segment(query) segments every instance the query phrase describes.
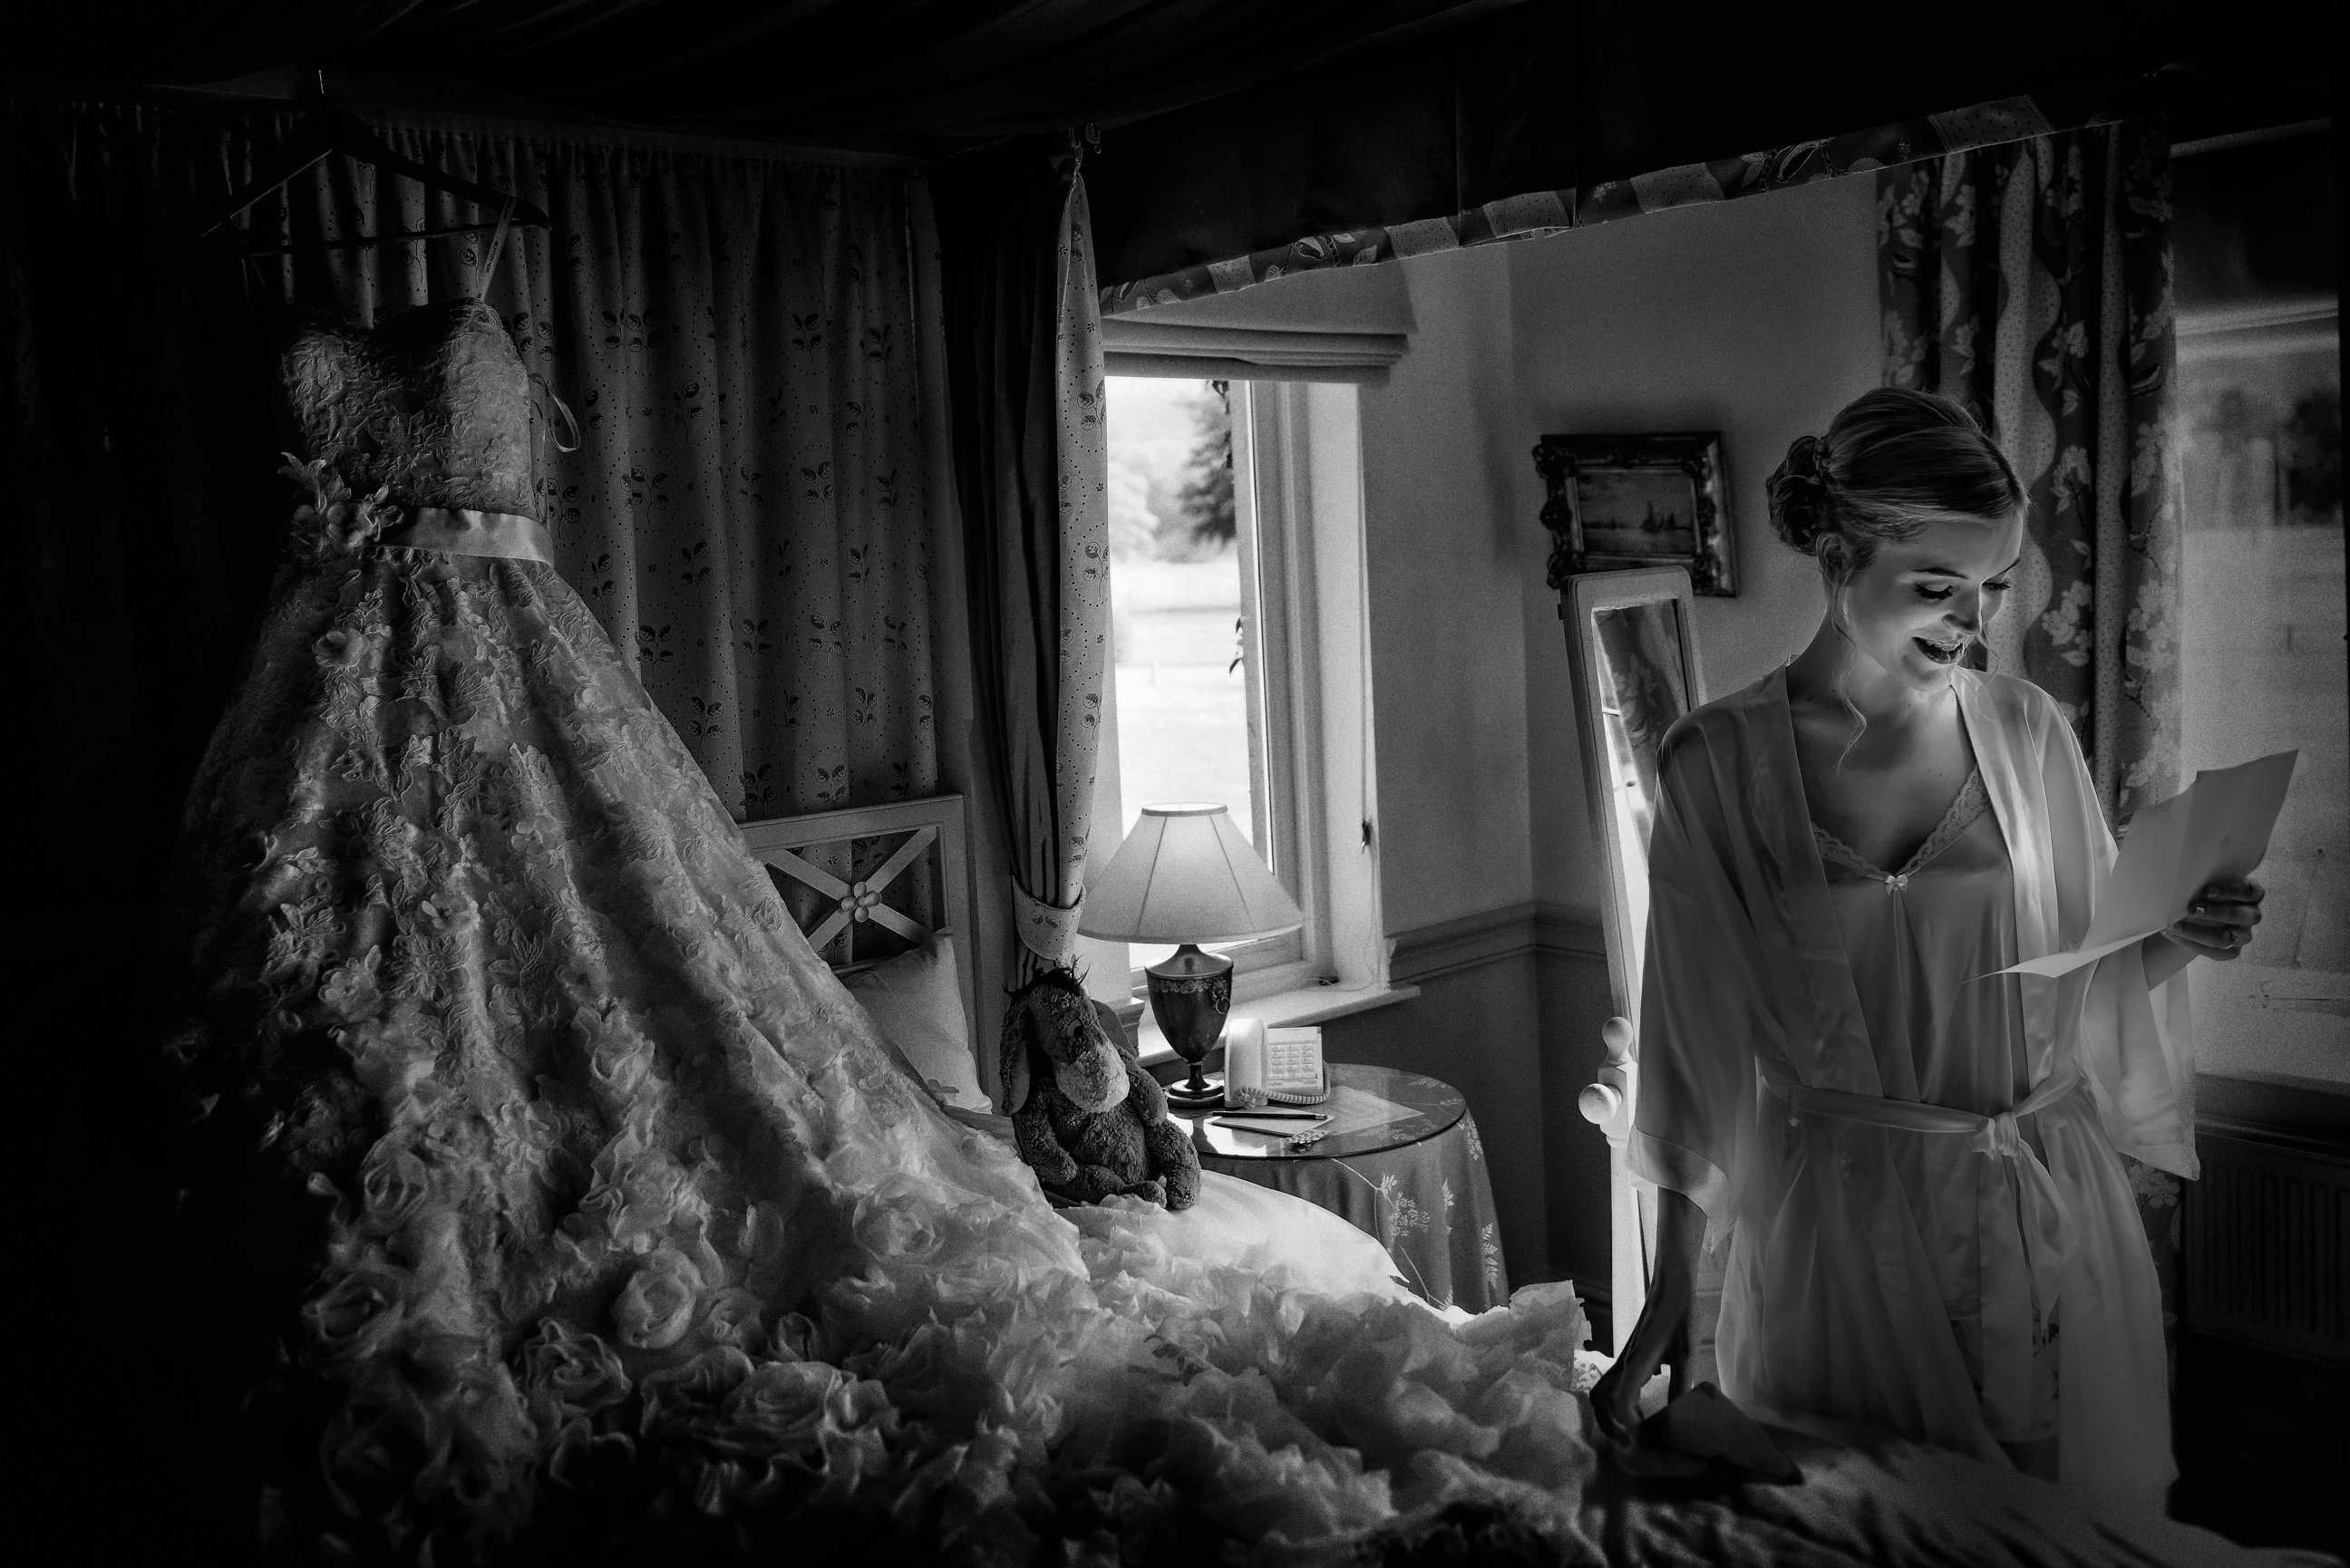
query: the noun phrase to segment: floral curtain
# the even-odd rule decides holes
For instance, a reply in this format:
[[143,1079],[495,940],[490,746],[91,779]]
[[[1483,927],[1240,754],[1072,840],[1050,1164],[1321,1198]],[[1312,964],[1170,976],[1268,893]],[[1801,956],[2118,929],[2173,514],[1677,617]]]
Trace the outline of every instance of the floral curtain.
[[1070,958],[1078,925],[1108,657],[1106,378],[1086,197],[1076,153],[1021,143],[952,164],[930,182],[939,217],[957,491],[962,506],[978,717],[1010,840],[1013,928],[1021,938],[1015,981]]
[[[407,156],[508,189],[549,211],[556,225],[509,238],[486,290],[543,385],[542,428],[569,445],[561,403],[577,415],[577,450],[544,449],[541,511],[554,530],[558,566],[620,646],[633,649],[641,678],[739,821],[937,792],[931,601],[931,546],[904,174],[640,145],[395,127],[385,138]],[[468,286],[486,240],[325,254],[278,270],[293,297],[369,317]],[[356,207],[380,225],[424,220],[422,192],[338,161],[289,203],[294,232],[333,232]]]
[[[2181,527],[2168,416],[2176,369],[2169,242],[2169,141],[2162,121],[2140,119],[1889,169],[1879,176],[1879,260],[1887,384],[1940,391],[1984,417],[2031,493],[2026,544],[2010,602],[1991,629],[1989,665],[2028,679],[2053,695],[2074,724],[2109,817],[2117,823],[2179,787]],[[2176,1177],[2128,1161],[2162,1283],[2167,1334],[2176,1324],[2180,1187]]]

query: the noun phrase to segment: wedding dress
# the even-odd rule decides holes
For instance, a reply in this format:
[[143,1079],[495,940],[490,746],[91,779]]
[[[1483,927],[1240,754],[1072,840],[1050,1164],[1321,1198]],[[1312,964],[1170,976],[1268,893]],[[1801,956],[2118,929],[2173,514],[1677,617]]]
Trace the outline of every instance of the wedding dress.
[[407,310],[370,330],[311,320],[286,353],[287,389],[310,455],[293,469],[309,490],[250,666],[194,781],[174,883],[178,992],[166,1063],[192,1130],[182,1156],[192,1203],[303,1283],[272,1407],[296,1412],[312,1450],[268,1494],[272,1529],[296,1546],[437,1560],[529,1542],[560,1556],[656,1518],[667,1542],[901,1544],[943,1560],[1005,1561],[1058,1535],[1075,1562],[1174,1541],[1207,1556],[1327,1552],[1464,1497],[1513,1496],[1571,1556],[1577,1490],[1593,1465],[1570,1385],[1586,1327],[1567,1286],[1535,1287],[1464,1326],[1450,1324],[1358,1262],[1214,1238],[1201,1220],[1125,1200],[1056,1215],[1007,1144],[948,1118],[909,1075],[803,938],[681,742],[554,566],[534,507],[527,376],[493,311],[458,300]]

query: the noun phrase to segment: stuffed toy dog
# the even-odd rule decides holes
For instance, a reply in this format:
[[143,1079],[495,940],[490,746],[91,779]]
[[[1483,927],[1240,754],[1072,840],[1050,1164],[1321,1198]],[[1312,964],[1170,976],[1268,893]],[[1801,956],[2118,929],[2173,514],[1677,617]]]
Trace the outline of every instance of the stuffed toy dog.
[[1110,1009],[1087,996],[1073,971],[1050,971],[1013,995],[1006,1015],[1000,1051],[1004,1109],[1014,1122],[1015,1147],[1050,1197],[1087,1204],[1117,1193],[1139,1196],[1177,1211],[1191,1206],[1199,1189],[1200,1164],[1187,1132],[1169,1121],[1164,1089],[1145,1071]]

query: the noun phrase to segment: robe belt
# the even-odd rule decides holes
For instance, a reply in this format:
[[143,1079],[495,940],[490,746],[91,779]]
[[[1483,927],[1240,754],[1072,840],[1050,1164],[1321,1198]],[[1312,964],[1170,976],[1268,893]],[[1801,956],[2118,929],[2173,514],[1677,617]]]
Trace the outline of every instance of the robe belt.
[[1792,1118],[1822,1116],[1906,1131],[1966,1136],[1970,1151],[2007,1160],[2014,1179],[2015,1226],[2012,1229],[1979,1209],[1979,1234],[1981,1247],[1983,1400],[1995,1436],[2022,1435],[2030,1427],[2033,1320],[2052,1321],[2064,1266],[2073,1254],[2076,1238],[2071,1215],[2054,1179],[2020,1129],[2021,1119],[2048,1110],[2083,1085],[2078,1067],[2067,1063],[2009,1111],[1986,1116],[1924,1103],[1814,1087],[1793,1082],[1773,1065],[1764,1064],[1764,1080],[1788,1105]]
[[415,506],[399,508],[406,520],[387,525],[369,541],[377,545],[421,549],[452,555],[528,560],[554,566],[550,535],[540,520],[526,515],[468,509]]

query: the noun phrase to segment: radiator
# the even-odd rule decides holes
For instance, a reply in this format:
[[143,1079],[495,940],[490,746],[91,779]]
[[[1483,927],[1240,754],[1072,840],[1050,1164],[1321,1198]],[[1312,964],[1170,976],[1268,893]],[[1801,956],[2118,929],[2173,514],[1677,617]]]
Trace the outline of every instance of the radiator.
[[2253,1345],[2350,1366],[2350,1155],[2297,1140],[2213,1130],[2208,1124],[2198,1134],[2202,1179],[2187,1185],[2181,1269],[2184,1327]]

